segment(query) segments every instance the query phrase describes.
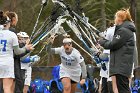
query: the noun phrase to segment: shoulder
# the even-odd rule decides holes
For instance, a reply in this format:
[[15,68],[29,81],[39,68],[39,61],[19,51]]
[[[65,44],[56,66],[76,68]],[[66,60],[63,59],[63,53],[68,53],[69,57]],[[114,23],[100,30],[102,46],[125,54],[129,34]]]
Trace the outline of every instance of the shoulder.
[[7,30],[3,31],[10,35],[17,35],[15,33],[9,30]]
[[64,50],[65,50],[63,46],[57,48],[61,50],[61,51]]
[[8,33],[12,36],[17,37],[17,35],[13,32],[9,30]]
[[125,21],[122,25],[122,27],[123,27],[132,32],[136,32],[136,28],[133,22],[129,21]]
[[125,35],[129,34],[133,34],[133,32],[129,29],[125,27],[120,27],[122,28],[118,29],[118,33],[119,32],[123,34],[127,34]]
[[123,38],[128,39],[134,36],[132,31],[124,27],[122,27],[116,31],[115,36],[121,36]]
[[76,55],[81,53],[75,48],[73,48],[73,53]]

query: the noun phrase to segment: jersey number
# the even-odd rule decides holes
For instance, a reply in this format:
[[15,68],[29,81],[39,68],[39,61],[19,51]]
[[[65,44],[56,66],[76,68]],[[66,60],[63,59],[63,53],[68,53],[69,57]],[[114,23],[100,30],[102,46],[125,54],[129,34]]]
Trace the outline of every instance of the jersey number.
[[5,52],[6,50],[6,46],[7,40],[0,40],[0,44],[4,45],[3,46],[1,50],[1,51]]
[[67,62],[66,61],[66,65],[71,66],[71,63]]

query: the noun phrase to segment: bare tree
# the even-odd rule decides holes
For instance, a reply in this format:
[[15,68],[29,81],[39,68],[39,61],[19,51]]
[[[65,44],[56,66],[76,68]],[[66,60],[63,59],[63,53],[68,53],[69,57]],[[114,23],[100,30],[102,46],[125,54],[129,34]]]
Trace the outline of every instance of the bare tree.
[[[130,0],[130,12],[131,12],[132,18],[136,26],[137,26],[137,22],[136,22],[137,19],[136,19],[136,15],[138,15],[136,14],[137,13],[136,10],[138,9],[136,8],[136,0]],[[139,57],[138,56],[137,46],[135,52],[137,54],[135,56],[136,56],[136,60],[135,60],[135,66],[138,66],[138,63],[139,61],[138,60]],[[139,38],[138,35],[139,34],[138,31],[136,32],[138,41],[140,39],[138,39]],[[139,45],[138,45],[139,46]],[[140,60],[140,59],[139,60]]]
[[136,0],[130,0],[130,8],[131,6],[130,10],[131,12],[132,18],[136,26]]
[[106,1],[105,0],[101,0],[101,12],[102,22],[101,26],[102,24],[101,28],[102,26],[101,30],[104,31],[106,28],[106,14],[105,10],[106,4],[105,6]]
[[11,0],[9,8],[10,11],[15,11],[16,7],[16,4],[17,0]]

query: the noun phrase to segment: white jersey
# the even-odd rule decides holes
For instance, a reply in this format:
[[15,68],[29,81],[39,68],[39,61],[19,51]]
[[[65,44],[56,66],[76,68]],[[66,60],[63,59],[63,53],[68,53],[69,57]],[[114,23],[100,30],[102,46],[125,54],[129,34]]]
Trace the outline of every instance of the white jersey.
[[[114,35],[115,29],[116,26],[112,26],[114,27],[109,27],[106,31],[105,35],[105,39],[113,41],[112,40]],[[101,68],[100,72],[100,76],[103,77],[109,78],[109,62],[107,62],[105,63],[107,70],[105,71]],[[106,49],[102,52],[104,53],[108,53],[110,58],[110,50],[108,49]]]
[[0,65],[13,65],[14,64],[13,53],[13,46],[17,46],[18,44],[18,39],[15,33],[8,30],[0,30]]
[[55,49],[55,54],[59,54],[61,58],[60,71],[60,78],[64,77],[68,77],[72,79],[73,81],[78,82],[80,81],[81,69],[80,63],[84,61],[84,59],[81,55],[79,51],[74,48],[73,47],[72,53],[68,55],[68,53],[67,55],[63,46],[62,47],[56,48]]
[[33,68],[29,67],[26,69],[25,76],[25,80],[24,85],[26,85],[30,86],[31,80],[31,75],[32,77],[31,73],[32,75],[32,69]]
[[3,25],[0,25],[0,30],[1,30],[5,27]]
[[22,63],[21,61],[21,69],[26,69],[30,68],[30,64],[32,63]]

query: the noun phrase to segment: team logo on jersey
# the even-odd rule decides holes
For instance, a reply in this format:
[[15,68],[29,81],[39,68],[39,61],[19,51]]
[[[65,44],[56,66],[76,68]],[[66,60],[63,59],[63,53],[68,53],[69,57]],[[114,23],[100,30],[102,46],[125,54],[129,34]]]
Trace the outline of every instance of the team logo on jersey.
[[120,39],[120,35],[116,35],[116,39]]
[[76,61],[72,58],[67,58],[63,56],[61,56],[62,59],[69,62]]

